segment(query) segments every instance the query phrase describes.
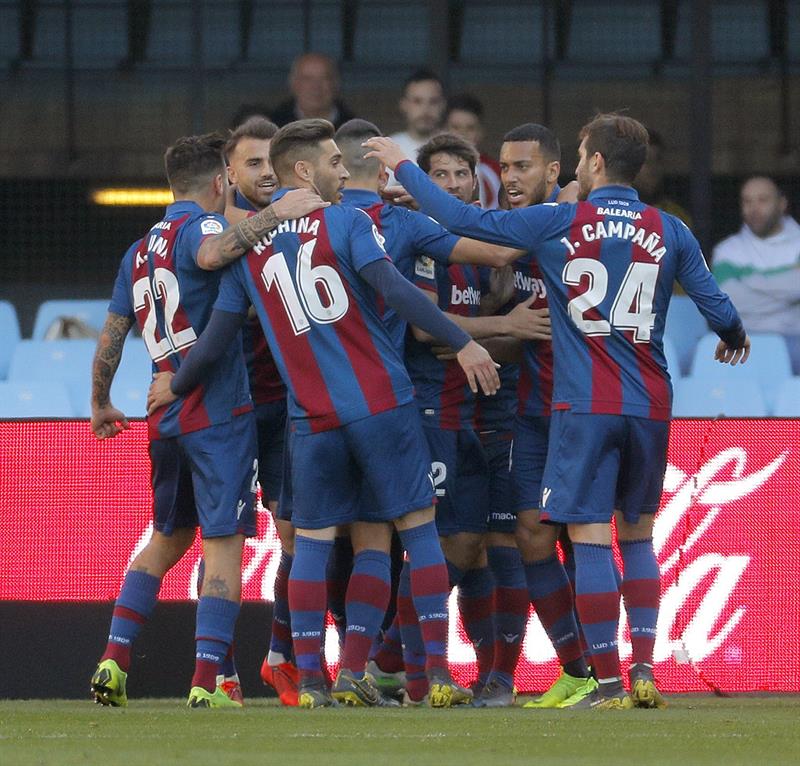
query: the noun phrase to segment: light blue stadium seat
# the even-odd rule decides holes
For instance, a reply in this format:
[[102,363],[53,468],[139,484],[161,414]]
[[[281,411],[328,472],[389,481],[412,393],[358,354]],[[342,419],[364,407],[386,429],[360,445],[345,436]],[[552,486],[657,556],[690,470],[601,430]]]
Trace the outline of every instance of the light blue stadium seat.
[[42,340],[49,326],[59,317],[64,316],[77,317],[99,332],[105,323],[109,303],[107,299],[101,300],[56,300],[46,301],[41,304],[37,312],[32,339],[37,340]]
[[75,415],[66,387],[63,383],[54,381],[33,380],[35,381],[6,381],[0,382],[0,418],[39,418],[74,417]]
[[669,338],[664,338],[663,341],[664,353],[667,363],[668,370],[672,380],[674,381],[680,379],[681,375],[681,369],[677,352],[673,343]]
[[129,337],[126,341],[123,351],[122,359],[115,375],[111,390],[111,402],[129,417],[144,417],[146,413],[146,401],[147,393],[152,377],[152,363],[143,341],[139,338]]
[[784,380],[778,392],[776,403],[772,414],[777,417],[800,417],[800,377],[795,376]]
[[689,296],[672,296],[667,313],[664,335],[664,339],[669,339],[676,350],[682,374],[688,374],[696,345],[700,338],[708,332],[708,325]]
[[674,382],[673,417],[715,417],[722,415],[729,417],[763,417],[767,415],[767,409],[760,389],[756,381],[749,379],[737,381],[724,380],[712,381],[705,378],[693,376]]
[[74,413],[84,413],[91,394],[91,366],[96,344],[94,340],[74,340],[47,341],[23,340],[15,348],[11,361],[8,377],[9,381],[29,381],[34,380],[60,382],[67,388]]
[[752,347],[750,357],[744,365],[738,364],[734,367],[721,364],[713,359],[714,352],[719,339],[715,334],[709,333],[700,340],[696,349],[691,371],[692,377],[701,378],[713,383],[721,382],[735,386],[745,380],[753,380],[760,389],[768,411],[772,411],[776,401],[779,389],[783,382],[791,376],[791,365],[787,348],[784,340],[781,335],[764,333],[751,335]]
[[11,357],[14,349],[19,342],[21,337],[18,319],[15,307],[9,301],[0,301],[0,380],[6,378]]

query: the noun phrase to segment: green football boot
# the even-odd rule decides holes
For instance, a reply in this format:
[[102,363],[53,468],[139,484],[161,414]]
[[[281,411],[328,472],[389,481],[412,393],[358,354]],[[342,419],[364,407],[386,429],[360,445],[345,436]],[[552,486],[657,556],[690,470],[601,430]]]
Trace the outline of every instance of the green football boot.
[[105,706],[126,707],[128,703],[126,688],[127,673],[121,670],[116,661],[107,659],[100,662],[90,682],[90,691],[96,704],[100,704]]
[[573,704],[591,693],[598,686],[594,678],[573,677],[562,670],[558,678],[544,694],[524,704],[523,708],[534,708],[549,709],[561,707],[563,703],[574,698]]
[[210,692],[203,688],[195,686],[191,688],[187,704],[191,708],[228,708],[239,709],[243,708],[242,703],[230,698],[220,686],[216,687],[214,692]]

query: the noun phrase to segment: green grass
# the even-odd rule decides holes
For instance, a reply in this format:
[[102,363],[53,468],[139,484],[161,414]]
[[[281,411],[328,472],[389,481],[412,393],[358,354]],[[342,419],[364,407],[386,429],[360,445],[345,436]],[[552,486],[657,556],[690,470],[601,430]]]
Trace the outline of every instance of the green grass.
[[0,701],[0,763],[4,766],[96,764],[124,766],[180,764],[184,766],[278,764],[282,766],[426,765],[493,766],[548,763],[570,766],[678,764],[684,766],[699,764],[765,766],[800,763],[800,696],[741,697],[722,700],[707,696],[673,696],[669,710],[660,711],[563,711],[450,709],[357,710],[347,709],[308,711],[280,708],[264,700],[252,700],[244,711],[187,710],[180,700],[134,700],[127,709],[98,708],[87,701]]

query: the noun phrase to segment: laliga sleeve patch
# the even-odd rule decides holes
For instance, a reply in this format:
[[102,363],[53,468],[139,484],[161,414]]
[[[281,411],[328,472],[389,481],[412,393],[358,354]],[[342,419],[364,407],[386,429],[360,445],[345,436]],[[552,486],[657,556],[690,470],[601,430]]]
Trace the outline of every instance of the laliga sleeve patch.
[[416,259],[415,266],[415,274],[420,277],[428,279],[435,279],[435,265],[433,260],[427,256],[421,256]]
[[201,222],[201,233],[204,235],[212,235],[222,233],[224,229],[222,224],[218,221],[214,219],[206,219]]

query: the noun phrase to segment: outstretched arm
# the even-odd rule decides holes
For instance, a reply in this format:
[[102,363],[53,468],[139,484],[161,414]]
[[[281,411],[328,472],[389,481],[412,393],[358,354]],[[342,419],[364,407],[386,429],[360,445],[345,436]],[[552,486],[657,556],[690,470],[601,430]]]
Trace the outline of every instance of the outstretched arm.
[[91,428],[98,439],[111,438],[130,426],[122,411],[113,407],[110,400],[110,388],[119,365],[125,340],[133,322],[129,317],[109,312],[98,340],[92,367]]

